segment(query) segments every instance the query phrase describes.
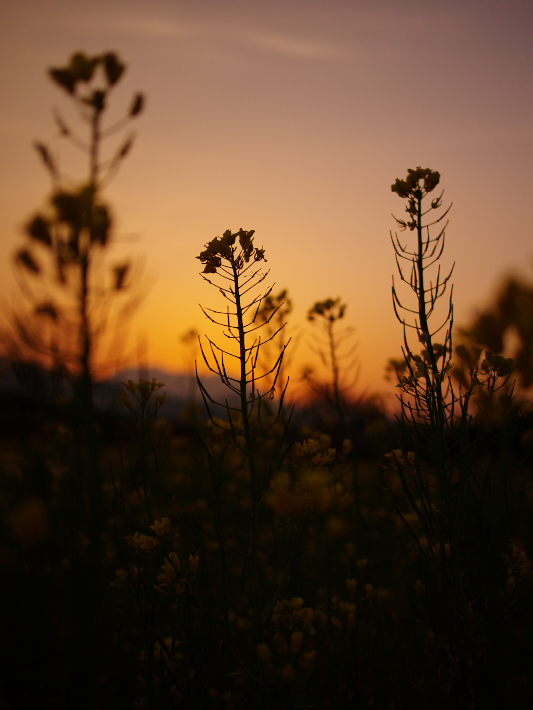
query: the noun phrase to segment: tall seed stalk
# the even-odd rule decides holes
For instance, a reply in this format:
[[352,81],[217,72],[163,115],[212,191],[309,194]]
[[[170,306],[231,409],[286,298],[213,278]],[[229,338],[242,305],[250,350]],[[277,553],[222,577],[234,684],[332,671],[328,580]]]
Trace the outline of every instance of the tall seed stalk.
[[110,313],[110,305],[127,290],[131,266],[129,262],[112,265],[104,279],[98,267],[112,239],[113,222],[110,210],[102,198],[102,182],[117,170],[131,148],[134,136],[128,134],[108,161],[101,158],[102,140],[122,128],[142,111],[143,95],[134,96],[127,115],[116,124],[103,128],[103,120],[110,94],[126,69],[114,53],[90,56],[77,52],[67,66],[49,69],[50,79],[67,93],[89,135],[81,138],[56,112],[55,118],[61,136],[83,151],[87,160],[87,172],[78,185],[72,186],[59,169],[49,148],[40,142],[35,146],[50,176],[53,190],[47,209],[33,217],[26,227],[26,244],[14,255],[21,286],[32,310],[30,315],[14,314],[14,352],[30,353],[65,376],[72,390],[71,420],[74,445],[70,453],[70,475],[64,479],[58,516],[64,529],[62,537],[69,588],[68,630],[64,698],[67,707],[92,707],[95,701],[95,670],[98,655],[96,634],[105,579],[105,557],[104,540],[107,524],[106,502],[99,460],[99,443],[94,410],[95,357],[96,345],[112,315],[118,327],[132,301]]
[[[112,242],[113,219],[109,208],[102,198],[102,183],[118,169],[133,145],[133,134],[127,135],[109,160],[101,160],[102,141],[118,131],[140,113],[143,107],[143,95],[135,95],[127,115],[115,124],[104,127],[103,122],[110,95],[127,68],[113,52],[91,57],[79,52],[72,56],[68,66],[50,69],[49,74],[54,83],[67,93],[87,130],[88,137],[80,136],[56,111],[55,118],[61,136],[85,153],[88,172],[74,188],[60,171],[49,148],[41,143],[36,143],[36,148],[51,178],[53,190],[49,208],[33,217],[26,227],[27,244],[16,252],[15,263],[28,278],[20,283],[33,311],[30,316],[14,315],[14,322],[19,342],[25,350],[42,358],[66,376],[73,392],[74,431],[77,439],[76,456],[77,481],[69,495],[79,504],[72,516],[73,525],[85,527],[91,541],[90,546],[97,556],[101,554],[102,520],[104,516],[102,485],[96,455],[93,394],[95,377],[95,357],[97,342],[112,316],[119,328],[125,312],[132,304],[131,298],[112,314],[109,305],[128,291],[131,268],[129,261],[110,266],[111,285],[98,268],[104,252]],[[50,329],[52,333],[50,339],[44,336]]]
[[[274,473],[273,466],[274,458],[281,456],[281,441],[277,451],[270,451],[270,462],[259,458],[259,440],[267,431],[272,429],[281,416],[288,381],[280,384],[280,395],[275,395],[287,344],[283,345],[272,367],[262,368],[259,360],[262,347],[277,338],[283,325],[266,334],[264,341],[260,333],[276,316],[283,303],[279,303],[265,318],[257,317],[262,304],[270,295],[272,290],[254,296],[254,291],[265,279],[268,273],[260,270],[258,264],[265,261],[264,250],[254,246],[253,239],[254,231],[240,230],[234,234],[228,229],[222,236],[209,242],[198,258],[205,265],[202,275],[205,280],[216,287],[228,303],[225,311],[201,308],[205,315],[214,324],[224,329],[224,335],[234,346],[234,351],[221,347],[207,337],[208,350],[200,340],[201,352],[205,363],[210,371],[218,376],[229,392],[224,401],[216,401],[209,393],[197,372],[197,380],[213,427],[221,431],[229,429],[233,444],[246,460],[250,501],[248,513],[250,528],[247,556],[253,592],[256,640],[261,640],[265,621],[265,590],[258,558],[258,548],[260,533],[260,510],[265,492]],[[264,404],[278,398],[278,406],[273,418],[264,416],[266,424],[260,420],[265,409]],[[227,421],[223,422],[214,415],[213,405],[224,408]],[[218,471],[219,467],[211,452],[208,458],[212,469]],[[217,494],[221,500],[220,483],[213,478]],[[225,555],[225,541],[220,539],[223,559]]]
[[[440,264],[431,272],[443,254],[447,222],[440,227],[450,208],[432,221],[424,219],[442,206],[442,193],[427,205],[427,199],[440,182],[440,173],[418,167],[409,171],[406,180],[397,179],[391,190],[407,201],[408,220],[395,219],[400,229],[416,233],[415,249],[402,244],[397,235],[391,235],[401,282],[407,285],[415,296],[414,308],[401,301],[393,279],[392,295],[395,313],[404,328],[403,374],[399,372],[401,437],[404,450],[411,444],[415,450],[406,456],[401,450],[388,455],[400,476],[407,499],[416,514],[424,541],[410,528],[421,555],[421,572],[428,578],[417,582],[418,612],[434,635],[443,681],[447,684],[450,706],[499,707],[503,699],[504,664],[494,661],[502,652],[504,613],[502,600],[505,578],[500,555],[505,552],[508,539],[506,491],[502,490],[499,471],[493,480],[490,467],[480,466],[477,439],[481,421],[471,410],[472,396],[477,392],[490,401],[496,391],[508,381],[513,362],[490,355],[478,366],[481,348],[474,348],[473,355],[461,345],[455,351],[469,366],[469,375],[452,380],[452,342],[453,306],[450,280],[454,267],[443,277]],[[417,354],[407,332],[413,332],[424,348]],[[438,311],[439,301],[449,293],[444,311]],[[430,228],[439,224],[437,236],[431,237]],[[409,275],[401,268],[404,260],[410,265]],[[486,608],[479,609],[479,598],[485,598]]]
[[[321,331],[315,346],[309,347],[320,359],[329,376],[329,381],[325,383],[315,379],[311,371],[304,376],[314,392],[323,398],[336,412],[343,441],[342,446],[344,455],[349,457],[353,474],[356,521],[359,535],[363,532],[362,528],[363,522],[359,468],[356,456],[352,448],[353,431],[351,426],[349,409],[345,394],[355,385],[359,372],[356,350],[358,346],[351,341],[354,331],[352,327],[341,327],[348,306],[338,298],[334,299],[330,298],[316,302],[308,312],[307,319]],[[345,378],[348,372],[349,379]]]
[[[440,173],[419,167],[409,171],[406,180],[397,179],[391,190],[407,201],[407,220],[395,218],[399,228],[415,233],[415,249],[402,244],[397,234],[391,235],[400,281],[409,286],[415,297],[414,307],[403,305],[393,279],[392,295],[395,313],[404,330],[403,354],[406,374],[400,377],[401,431],[405,442],[411,433],[414,444],[414,475],[411,481],[403,467],[405,459],[396,462],[406,494],[420,521],[428,544],[428,551],[434,562],[440,559],[439,582],[442,623],[446,628],[453,651],[448,653],[451,666],[456,659],[461,696],[468,696],[468,664],[476,664],[465,589],[465,559],[462,547],[461,510],[454,480],[454,468],[446,435],[453,425],[453,397],[450,377],[452,346],[453,306],[451,288],[444,316],[436,313],[437,306],[448,290],[453,268],[443,277],[439,263],[434,281],[430,280],[429,269],[437,264],[444,250],[446,223],[440,227],[450,208],[432,221],[423,219],[441,207],[442,194],[432,200],[427,208],[425,200],[440,182]],[[421,355],[415,352],[407,333],[413,331],[423,348]],[[438,235],[432,237],[429,229],[439,223]],[[408,262],[410,273],[406,275],[401,262]],[[443,628],[434,627],[437,639]],[[443,337],[440,343],[436,340],[439,334]],[[439,646],[441,658],[446,655]],[[441,320],[433,325],[436,316]]]

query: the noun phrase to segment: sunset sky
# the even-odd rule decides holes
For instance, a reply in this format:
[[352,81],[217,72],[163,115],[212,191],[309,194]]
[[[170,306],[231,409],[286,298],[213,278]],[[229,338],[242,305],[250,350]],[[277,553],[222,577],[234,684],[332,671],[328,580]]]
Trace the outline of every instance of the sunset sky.
[[206,242],[229,229],[256,229],[256,245],[264,247],[275,291],[288,288],[295,307],[289,331],[299,335],[291,367],[294,380],[312,356],[307,344],[315,338],[304,317],[315,301],[340,296],[348,305],[346,322],[355,328],[361,364],[360,389],[383,390],[386,361],[399,355],[403,334],[391,307],[391,278],[396,269],[389,233],[395,226],[391,213],[402,216],[403,202],[389,189],[394,180],[418,165],[440,171],[445,203],[453,202],[443,267],[456,262],[454,281],[455,321],[463,325],[485,304],[504,275],[517,272],[533,279],[533,5],[530,0],[367,0],[45,0],[5,1],[0,8],[0,153],[2,157],[0,301],[4,313],[20,301],[10,262],[28,218],[45,204],[51,186],[31,144],[38,139],[48,144],[67,172],[75,149],[59,136],[51,114],[54,106],[75,123],[68,99],[47,77],[46,68],[65,65],[75,50],[91,54],[113,49],[129,65],[112,101],[114,116],[127,109],[134,91],[146,93],[147,109],[135,124],[135,148],[105,193],[116,217],[119,252],[139,257],[148,294],[130,326],[132,343],[146,340],[148,364],[173,369],[184,367],[186,351],[179,338],[190,328],[205,329],[199,303],[216,308],[222,305],[218,292],[203,282],[197,257]]

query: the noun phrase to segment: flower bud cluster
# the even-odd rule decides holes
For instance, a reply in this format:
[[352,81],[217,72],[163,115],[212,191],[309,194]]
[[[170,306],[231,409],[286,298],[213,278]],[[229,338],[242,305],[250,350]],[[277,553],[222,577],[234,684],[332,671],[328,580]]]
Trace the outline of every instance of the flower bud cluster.
[[[242,268],[244,263],[248,263],[253,256],[253,261],[259,261],[264,260],[264,249],[255,248],[253,244],[253,237],[255,230],[248,231],[241,229],[237,232],[232,234],[231,230],[226,230],[221,238],[216,237],[207,244],[205,249],[197,258],[205,265],[203,273],[217,273],[217,269],[222,266],[224,260],[234,264],[238,268]],[[235,243],[238,237],[240,248],[240,253],[236,255],[236,251]]]

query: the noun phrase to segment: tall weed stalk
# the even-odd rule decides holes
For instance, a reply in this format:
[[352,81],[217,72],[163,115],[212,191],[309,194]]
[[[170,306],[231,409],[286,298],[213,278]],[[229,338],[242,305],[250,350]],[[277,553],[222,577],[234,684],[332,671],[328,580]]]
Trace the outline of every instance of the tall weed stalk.
[[12,350],[55,369],[68,385],[61,390],[69,403],[62,414],[71,435],[71,447],[60,447],[60,466],[68,467],[68,474],[60,478],[58,500],[50,501],[60,535],[64,575],[68,591],[63,632],[65,678],[61,701],[68,707],[93,707],[96,667],[98,663],[97,632],[105,579],[108,510],[100,461],[100,446],[94,406],[96,351],[107,325],[120,326],[132,304],[131,295],[123,298],[131,282],[131,262],[108,264],[104,258],[113,236],[112,214],[102,195],[103,182],[113,175],[130,151],[133,141],[132,133],[125,137],[107,160],[102,157],[102,142],[137,118],[143,107],[143,95],[135,95],[126,116],[114,125],[103,125],[109,98],[127,68],[114,53],[91,56],[78,52],[72,56],[69,64],[48,70],[51,80],[68,95],[88,135],[81,135],[56,112],[55,119],[60,135],[84,153],[87,161],[87,172],[76,185],[66,178],[49,148],[40,142],[35,145],[52,182],[52,194],[46,209],[36,214],[25,227],[25,244],[16,252],[15,261],[22,291],[29,304],[29,312],[13,314],[15,333]]
[[[224,310],[201,308],[209,321],[223,329],[227,344],[223,347],[207,337],[207,345],[200,342],[202,357],[209,371],[219,377],[227,392],[224,399],[212,397],[197,371],[198,384],[205,403],[214,437],[213,446],[206,448],[215,496],[215,529],[221,554],[226,637],[228,641],[230,599],[227,558],[234,545],[244,545],[240,552],[245,562],[242,573],[242,588],[245,596],[251,594],[255,644],[262,640],[265,623],[276,601],[268,594],[260,557],[260,539],[264,532],[262,525],[265,493],[285,454],[284,444],[288,422],[281,419],[288,381],[279,383],[287,343],[283,344],[273,363],[265,368],[260,359],[263,347],[279,338],[283,323],[269,330],[283,306],[281,299],[266,315],[261,306],[270,296],[272,289],[258,293],[257,288],[269,274],[259,268],[265,260],[264,250],[256,247],[253,241],[254,231],[241,230],[235,233],[228,231],[208,243],[198,258],[204,265],[203,278],[218,289],[227,304]],[[243,535],[230,522],[232,518],[248,531]]]
[[342,454],[349,459],[352,470],[355,502],[356,520],[361,539],[364,539],[362,526],[363,520],[361,497],[360,475],[356,455],[353,449],[353,434],[346,394],[355,385],[358,376],[357,345],[351,342],[354,331],[352,327],[341,327],[348,306],[339,299],[329,298],[322,301],[317,301],[308,313],[307,318],[320,332],[315,346],[311,348],[320,359],[329,376],[329,381],[325,383],[314,378],[312,371],[305,372],[305,377],[314,392],[324,399],[336,413],[342,438]]
[[[414,234],[414,247],[403,243],[397,235],[391,235],[401,282],[415,295],[412,304],[402,299],[394,281],[392,292],[395,312],[404,329],[403,363],[399,373],[401,449],[388,456],[397,471],[417,523],[408,523],[420,555],[414,599],[418,613],[431,635],[427,648],[438,663],[438,682],[447,694],[433,700],[441,707],[503,707],[505,668],[503,660],[505,569],[500,557],[508,548],[507,487],[489,467],[480,465],[480,418],[473,409],[473,397],[482,392],[487,406],[494,406],[493,394],[508,381],[513,362],[488,356],[479,364],[481,349],[469,351],[460,346],[458,356],[469,363],[469,376],[454,380],[452,354],[453,307],[451,281],[453,267],[443,275],[439,261],[444,251],[447,210],[431,219],[442,204],[442,195],[430,197],[441,180],[438,172],[420,168],[409,170],[406,180],[397,179],[391,190],[407,201],[407,219],[396,219],[399,228]],[[439,309],[440,301],[446,299],[444,308]],[[436,236],[430,232],[437,225]]]

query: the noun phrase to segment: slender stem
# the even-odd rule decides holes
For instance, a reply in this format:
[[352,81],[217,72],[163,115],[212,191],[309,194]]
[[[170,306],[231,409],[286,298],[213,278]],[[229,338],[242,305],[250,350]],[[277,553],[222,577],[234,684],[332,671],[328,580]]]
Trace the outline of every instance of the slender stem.
[[100,140],[100,112],[96,109],[92,120],[91,127],[90,161],[90,182],[94,189],[96,186],[98,175],[98,155]]
[[442,382],[439,376],[438,367],[428,322],[425,281],[424,246],[423,233],[424,227],[422,223],[422,195],[417,196],[417,239],[418,245],[416,260],[417,274],[418,308],[421,331],[425,338],[425,344],[431,365],[432,374],[426,374],[427,392],[429,396],[429,412],[430,419],[442,431],[444,427],[444,413],[442,387]]
[[[249,414],[248,393],[246,333],[244,322],[239,280],[240,274],[233,252],[232,254],[231,265],[233,274],[239,349],[240,380],[239,385],[241,410],[250,478],[251,498],[251,523],[250,558],[254,591],[254,598],[256,618],[256,630],[259,640],[263,637],[262,600],[257,551],[258,535],[258,492],[257,471],[255,457],[255,450],[252,435]],[[255,393],[252,391],[251,395],[253,399]]]
[[327,323],[327,330],[330,352],[333,379],[334,397],[335,403],[341,419],[341,423],[344,430],[346,427],[344,404],[341,396],[339,379],[339,369],[335,344],[334,331],[334,320],[329,319]]

